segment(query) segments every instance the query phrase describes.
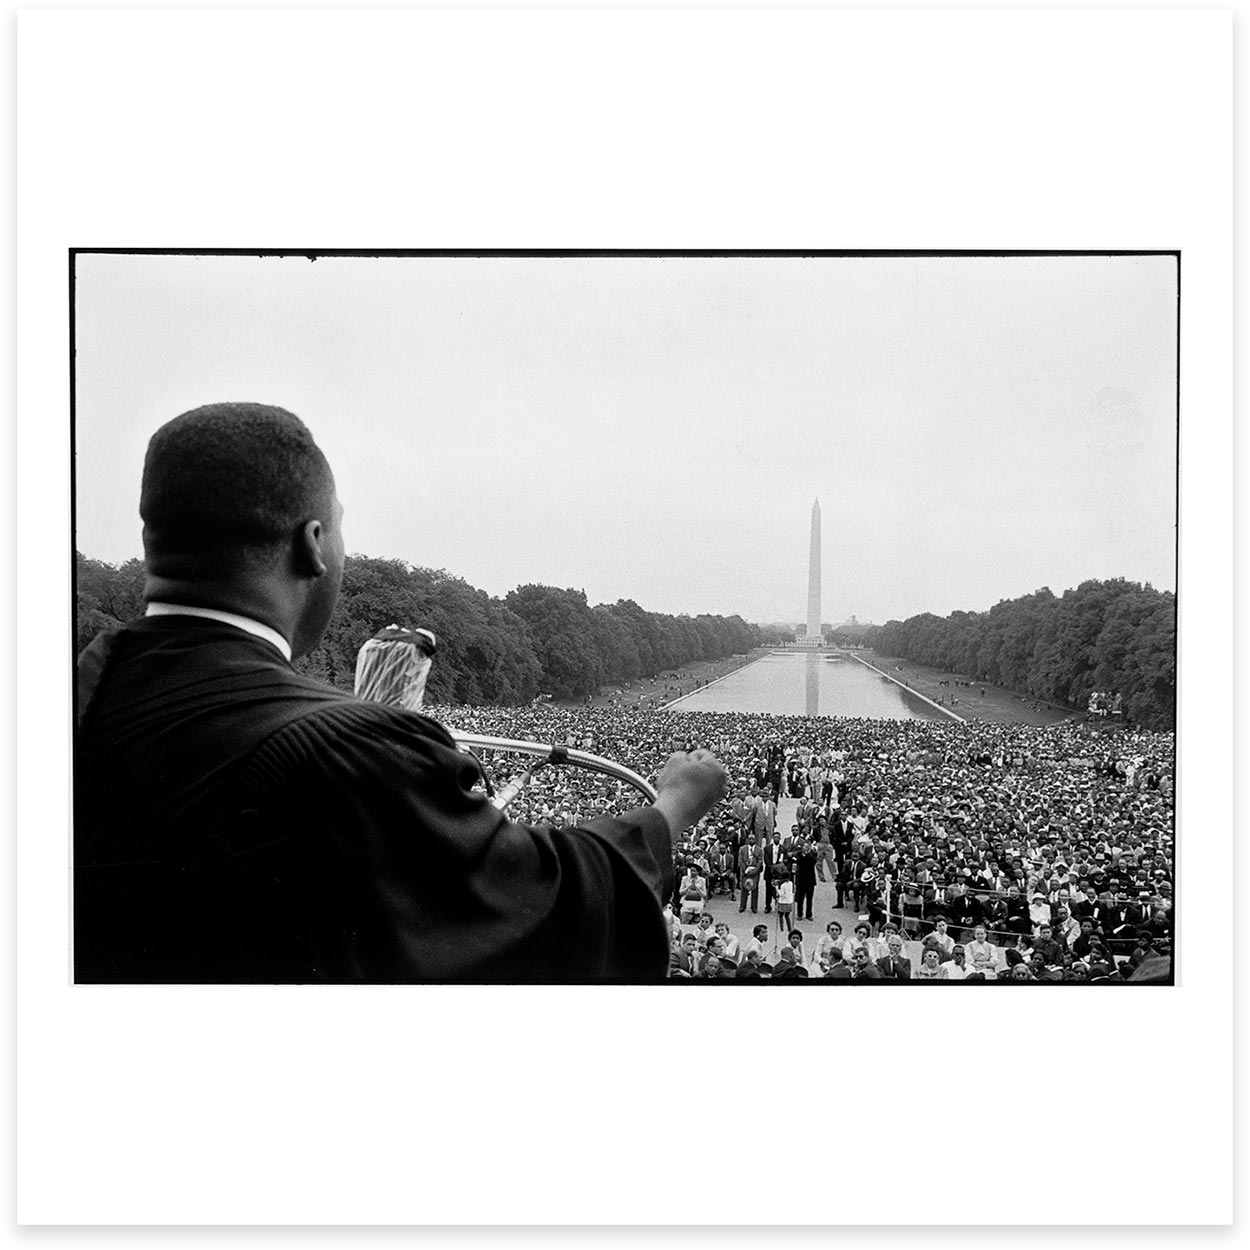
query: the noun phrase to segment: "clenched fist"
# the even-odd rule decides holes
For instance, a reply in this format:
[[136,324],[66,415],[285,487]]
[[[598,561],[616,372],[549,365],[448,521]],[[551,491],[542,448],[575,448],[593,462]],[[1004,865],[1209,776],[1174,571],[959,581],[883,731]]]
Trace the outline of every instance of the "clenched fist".
[[654,805],[666,818],[674,838],[705,815],[726,792],[728,777],[725,769],[709,750],[697,750],[691,753],[679,752],[673,754],[662,769],[656,783],[657,797]]

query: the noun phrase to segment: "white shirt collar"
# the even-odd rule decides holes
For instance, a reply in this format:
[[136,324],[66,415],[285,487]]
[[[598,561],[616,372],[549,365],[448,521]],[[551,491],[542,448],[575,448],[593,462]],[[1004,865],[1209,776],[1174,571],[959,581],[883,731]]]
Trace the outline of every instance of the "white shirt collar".
[[145,616],[160,616],[177,615],[199,617],[228,624],[269,642],[279,651],[288,662],[292,659],[290,644],[284,637],[271,627],[254,619],[220,610],[156,601],[147,604]]

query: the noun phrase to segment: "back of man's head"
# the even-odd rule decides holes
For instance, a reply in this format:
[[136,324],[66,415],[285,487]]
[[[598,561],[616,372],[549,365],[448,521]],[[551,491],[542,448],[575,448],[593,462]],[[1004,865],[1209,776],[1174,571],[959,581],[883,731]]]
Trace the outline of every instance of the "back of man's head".
[[328,463],[302,420],[282,408],[254,403],[234,402],[206,405],[176,417],[153,434],[145,460],[140,504],[147,571],[154,577],[189,581],[226,578],[242,564],[261,564],[272,558],[306,521],[314,518],[331,525],[335,482]]

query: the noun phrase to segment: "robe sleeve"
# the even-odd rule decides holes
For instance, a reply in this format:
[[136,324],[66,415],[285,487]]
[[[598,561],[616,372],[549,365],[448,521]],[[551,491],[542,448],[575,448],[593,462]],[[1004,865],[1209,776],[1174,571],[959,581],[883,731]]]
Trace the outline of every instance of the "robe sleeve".
[[480,776],[476,761],[459,751],[445,729],[424,717],[369,703],[344,702],[318,709],[279,730],[255,752],[247,767],[247,786],[298,803],[313,875],[326,874],[317,888],[350,929],[367,980],[573,981],[664,979],[669,943],[660,908],[673,883],[670,831],[664,816],[648,806],[615,818],[601,817],[576,828],[531,827],[510,822],[473,786]]

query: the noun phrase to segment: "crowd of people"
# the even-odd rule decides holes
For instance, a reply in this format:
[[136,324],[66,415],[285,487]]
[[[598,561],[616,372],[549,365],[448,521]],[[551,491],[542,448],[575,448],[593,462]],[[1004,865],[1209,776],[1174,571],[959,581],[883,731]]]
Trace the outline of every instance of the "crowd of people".
[[[711,749],[730,770],[729,794],[677,844],[670,916],[673,939],[670,975],[695,978],[1118,981],[1146,973],[1167,976],[1173,950],[1174,735],[1069,723],[1048,727],[696,712],[619,707],[573,709],[541,704],[530,708],[426,708],[455,730],[579,746],[653,777],[672,750]],[[509,810],[515,820],[558,826],[624,810],[637,800],[627,787],[577,769],[542,769]],[[757,935],[742,944],[707,912],[717,894],[736,902],[739,914],[763,912],[774,926],[775,947]],[[839,920],[823,921],[812,909],[818,881],[836,891],[834,906],[860,917],[848,934]],[[500,754],[484,762],[500,788],[530,762]],[[785,796],[797,801],[792,827],[778,828],[778,802]],[[803,924],[825,931],[804,951]]]

